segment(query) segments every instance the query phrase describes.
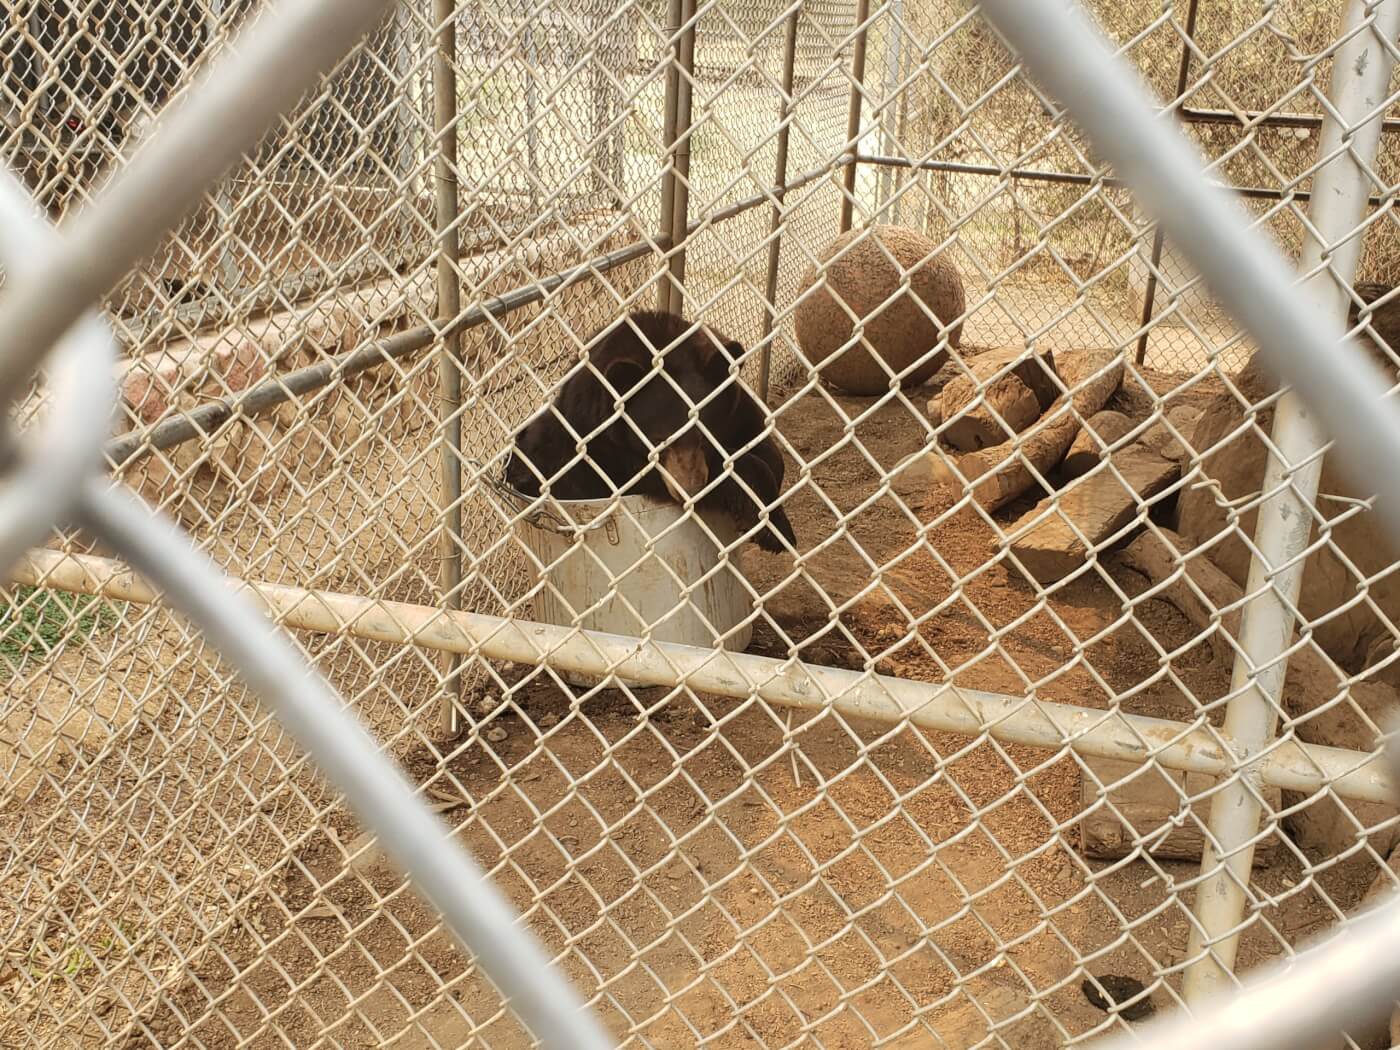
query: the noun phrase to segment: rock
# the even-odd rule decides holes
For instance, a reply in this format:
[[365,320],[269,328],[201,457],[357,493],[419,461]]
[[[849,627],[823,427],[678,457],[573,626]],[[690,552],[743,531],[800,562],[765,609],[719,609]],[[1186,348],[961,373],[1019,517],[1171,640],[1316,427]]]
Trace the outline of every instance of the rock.
[[[1377,639],[1389,638],[1390,630],[1372,608],[1373,604],[1393,622],[1400,622],[1400,573],[1390,572],[1397,553],[1373,510],[1356,507],[1355,501],[1373,495],[1353,487],[1344,478],[1331,456],[1324,461],[1316,512],[1332,522],[1330,542],[1308,555],[1299,600],[1301,614],[1313,623],[1313,640],[1346,670],[1359,673]],[[1267,454],[1263,443],[1252,429],[1240,430],[1243,411],[1233,397],[1224,394],[1207,406],[1192,435],[1192,445],[1201,459],[1201,470],[1221,488],[1218,496],[1211,485],[1195,484],[1183,488],[1178,505],[1179,532],[1192,548],[1211,544],[1211,559],[1241,587],[1247,582],[1250,549],[1229,522],[1230,504],[1245,502],[1261,489]],[[1242,506],[1237,528],[1252,538],[1257,523],[1257,506]],[[1273,422],[1273,408],[1260,412],[1258,426],[1267,433]],[[1358,573],[1369,579],[1366,600],[1358,600]],[[1246,379],[1243,384],[1257,390],[1255,382]],[[1222,531],[1228,534],[1212,544]]]
[[[1002,443],[1032,424],[1061,395],[1052,353],[1048,350],[1028,350],[1018,347],[980,355],[967,362],[972,375],[957,375],[940,392],[938,416],[948,423],[939,436],[948,445],[966,453]],[[974,406],[980,396],[984,400]]]
[[1060,472],[1069,479],[1081,477],[1099,464],[1103,449],[1122,438],[1132,430],[1135,424],[1126,416],[1114,410],[1103,410],[1088,418],[1073,441],[1060,466]]
[[502,702],[500,697],[493,693],[487,691],[477,702],[475,707],[478,717],[484,718],[488,717],[493,713],[501,706]]
[[[1142,982],[1132,977],[1112,974],[1104,974],[1084,979],[1081,984],[1081,989],[1089,1002],[1097,1008],[1106,1012],[1114,1010],[1123,1018],[1130,1021],[1144,1020],[1156,1013],[1150,997],[1145,996],[1146,989]],[[1118,1006],[1129,1001],[1134,1000],[1130,1005]]]
[[[1352,683],[1343,702],[1335,702],[1343,689],[1343,678],[1332,663],[1311,644],[1292,651],[1282,695],[1284,710],[1301,742],[1371,753],[1378,747],[1375,726],[1387,725],[1400,711],[1400,693],[1381,682],[1364,681]],[[1168,549],[1154,533],[1143,534],[1117,555],[1123,563],[1162,587],[1158,594],[1178,609],[1209,640],[1217,659],[1231,666],[1236,652],[1230,641],[1239,637],[1243,590],[1200,551],[1185,558],[1183,575],[1178,554],[1191,554],[1191,544],[1167,530],[1160,530],[1174,549]],[[1297,845],[1333,855],[1354,847],[1360,834],[1366,834],[1373,849],[1387,853],[1396,838],[1394,829],[1377,829],[1397,813],[1396,806],[1346,800],[1347,815],[1338,810],[1341,803],[1329,795],[1284,817],[1283,822]],[[1306,799],[1300,792],[1284,791],[1283,806],[1296,807]]]
[[[1145,502],[1171,485],[1180,475],[1180,467],[1137,442],[1112,454],[1112,468],[1078,480],[1056,496],[1056,508],[1045,518],[1009,544],[1024,571],[1045,585],[1061,579],[1083,565],[1091,553],[1120,538],[1120,533],[1136,518],[1146,516]],[[1043,504],[1027,512],[1008,530],[1013,534],[1046,512]]]
[[1375,638],[1368,648],[1364,666],[1370,680],[1383,682],[1394,687],[1400,686],[1400,660],[1393,659],[1397,646],[1397,640],[1391,635]]
[[[1178,463],[1184,463],[1195,453],[1188,447],[1202,414],[1202,409],[1192,405],[1178,405],[1168,410],[1164,418],[1149,428],[1141,438],[1142,442],[1166,458]],[[1183,445],[1176,435],[1180,435],[1188,444]]]
[[[946,360],[946,349],[934,352],[943,334],[941,320],[959,319],[965,308],[963,281],[949,258],[936,255],[937,243],[917,232],[897,226],[881,225],[852,230],[833,241],[803,276],[794,320],[797,340],[805,357],[828,382],[853,395],[877,395],[890,389],[890,378],[885,366],[897,373],[914,366],[901,383],[911,388],[928,380]],[[863,319],[863,340],[842,351],[854,332],[853,318]],[[947,332],[947,347],[960,346],[961,322]],[[908,290],[896,296],[906,274],[909,278]]]
[[941,392],[927,402],[927,414],[930,424],[936,429],[942,424],[943,416],[942,409]]
[[[1121,384],[1123,372],[1121,356],[1113,351],[1085,350],[1062,357],[1057,363],[1059,374],[1072,395],[1062,396],[1029,431],[1006,443],[950,459],[959,473],[973,485],[974,498],[989,513],[1011,501],[1036,483],[1036,477],[1022,460],[1029,461],[1041,477],[1055,469],[1080,429],[1078,418],[1087,418],[1100,410]],[[945,453],[933,452],[929,458],[933,484],[961,489],[963,482],[951,468]],[[1075,412],[1068,411],[1067,400],[1072,401]]]
[[486,731],[485,737],[489,742],[498,743],[505,741],[508,736],[507,730],[500,726],[493,726]]

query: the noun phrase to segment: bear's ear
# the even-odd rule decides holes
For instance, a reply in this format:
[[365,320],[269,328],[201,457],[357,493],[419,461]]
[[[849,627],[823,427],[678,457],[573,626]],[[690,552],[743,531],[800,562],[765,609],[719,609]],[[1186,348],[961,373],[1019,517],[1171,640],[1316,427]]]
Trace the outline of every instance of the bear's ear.
[[742,343],[736,340],[727,340],[722,343],[725,351],[732,361],[738,362],[743,358],[746,351]]
[[652,364],[648,355],[643,362],[640,344],[634,339],[618,338],[616,333],[589,356],[589,360],[570,382],[574,385],[573,400],[569,413],[571,421],[587,434],[616,416],[615,403],[618,396],[626,398],[645,378]]
[[602,370],[603,376],[617,393],[625,397],[642,381],[650,370],[650,361],[644,363],[630,355],[616,357],[606,363]]

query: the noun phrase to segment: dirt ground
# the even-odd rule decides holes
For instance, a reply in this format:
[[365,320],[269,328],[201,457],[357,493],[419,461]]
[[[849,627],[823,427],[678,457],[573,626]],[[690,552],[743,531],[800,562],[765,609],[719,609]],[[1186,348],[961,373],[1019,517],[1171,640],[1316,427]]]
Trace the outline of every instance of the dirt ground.
[[[1149,860],[1090,862],[1077,852],[1081,767],[1073,756],[847,719],[831,711],[798,716],[763,705],[662,689],[568,690],[546,673],[513,671],[506,704],[460,740],[408,749],[405,765],[548,946],[617,1034],[645,1046],[1052,1047],[1118,1023],[1087,1002],[1079,984],[1087,972],[1132,975],[1150,985],[1158,1009],[1171,1007],[1185,945],[1190,891],[1174,892],[1199,866]],[[790,507],[806,575],[834,604],[822,602],[785,557],[746,552],[749,577],[770,595],[750,652],[864,667],[919,680],[936,680],[1102,708],[1129,690],[1125,711],[1181,718],[1224,694],[1229,676],[1171,607],[1154,599],[1123,609],[1145,583],[1124,569],[1070,583],[1039,607],[1034,588],[993,554],[991,528],[938,493],[904,500],[876,490],[880,472],[924,444],[923,419],[897,403],[847,425],[873,402],[812,391],[781,410],[782,435],[813,470],[805,482],[789,463]],[[406,1047],[527,1045],[523,1032],[349,815],[341,811],[298,836],[293,858],[250,894],[191,971],[127,1036],[126,1047]],[[1246,968],[1315,932],[1357,901],[1374,871],[1364,859],[1313,875],[1287,850],[1254,877],[1263,901],[1242,941]],[[1140,413],[1147,394],[1125,387],[1113,406]],[[1177,654],[1164,676],[1154,643]],[[1180,379],[1152,374],[1158,392],[1175,389]],[[933,388],[910,393],[921,407]],[[1199,384],[1179,396],[1206,397]]]

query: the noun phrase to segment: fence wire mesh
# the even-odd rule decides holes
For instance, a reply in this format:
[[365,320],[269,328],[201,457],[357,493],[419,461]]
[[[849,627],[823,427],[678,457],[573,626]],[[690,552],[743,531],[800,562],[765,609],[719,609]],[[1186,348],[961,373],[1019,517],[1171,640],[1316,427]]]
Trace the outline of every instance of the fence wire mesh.
[[[108,448],[116,480],[173,517],[231,577],[285,588],[266,599],[307,656],[406,771],[624,1046],[1074,1046],[1183,1004],[1182,975],[1211,951],[1240,973],[1293,952],[1396,884],[1396,807],[1373,763],[1381,721],[1397,708],[1396,558],[1363,489],[1325,459],[1317,496],[1284,474],[1313,521],[1292,618],[1275,741],[1244,771],[1222,726],[1248,684],[1240,617],[1268,581],[1250,583],[1281,397],[1241,333],[1073,126],[974,10],[940,0],[459,3],[446,126],[434,111],[436,6],[401,3],[104,303],[121,346],[122,436]],[[527,1046],[533,1038],[332,788],[196,629],[120,587],[122,567],[81,533],[63,531],[19,569],[0,616],[0,1034],[13,1046]],[[1347,321],[1394,372],[1400,340],[1393,128],[1371,158],[1349,143],[1361,122],[1331,98],[1344,4],[1089,3],[1089,10],[1289,258],[1322,257],[1351,303]],[[651,308],[674,281],[685,316],[743,345],[735,380],[765,404],[795,548],[764,551],[713,516],[670,519],[639,498],[548,512],[501,492],[514,435],[576,375],[599,374],[586,352],[629,311]],[[5,156],[54,218],[63,219],[127,161],[137,136],[262,5],[217,0],[22,1],[0,16]],[[860,319],[867,335],[947,360],[903,386],[874,362],[842,388],[812,349]],[[1319,244],[1308,194],[1334,156],[1318,149],[1327,120],[1370,183],[1356,226]],[[1196,889],[1224,857],[1253,854],[1240,915],[1195,951]],[[460,477],[462,584],[444,592],[443,462]],[[1263,810],[1257,834],[1221,843],[1211,803],[1244,784]],[[580,633],[599,626],[627,637],[747,649],[743,657],[631,646]],[[434,161],[452,138],[456,208],[444,216]],[[444,404],[438,384],[455,336],[461,403]],[[444,267],[460,286],[461,314],[442,317],[436,291]],[[730,416],[699,407],[697,423],[723,447]],[[857,232],[833,258],[845,201]],[[1391,1046],[1388,1033],[1366,1030],[1345,1045]],[[439,250],[446,225],[458,231],[459,260]],[[938,314],[934,340],[917,343],[923,312]],[[1330,260],[1360,246],[1354,275]],[[1389,112],[1393,81],[1364,117]],[[46,411],[37,387],[20,417]]]

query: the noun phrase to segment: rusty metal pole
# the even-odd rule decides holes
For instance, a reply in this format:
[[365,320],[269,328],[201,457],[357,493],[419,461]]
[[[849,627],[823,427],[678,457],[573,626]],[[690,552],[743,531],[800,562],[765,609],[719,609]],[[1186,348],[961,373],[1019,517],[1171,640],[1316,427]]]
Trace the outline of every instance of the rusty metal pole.
[[844,173],[839,232],[844,233],[851,229],[853,218],[855,186],[858,172],[857,161],[863,101],[863,84],[865,72],[868,34],[869,0],[858,0],[856,15],[857,32],[852,59],[852,85],[849,104],[846,138],[851,154],[851,162],[847,165]]
[[[1135,354],[1135,364],[1142,365],[1145,359],[1149,335],[1148,328],[1154,310],[1157,281],[1156,273],[1159,267],[1164,246],[1164,235],[1159,222],[1154,233],[1140,322],[1141,332]],[[1198,8],[1198,0],[1188,0],[1181,58],[1179,64],[1175,95],[1173,101],[1179,100],[1185,91],[1191,63],[1191,45],[1194,39]]]
[[[455,0],[432,0],[437,40],[432,69],[436,150],[434,159],[435,211],[438,241],[436,322],[446,328],[441,338],[439,362],[439,415],[441,426],[440,478],[441,535],[440,539],[439,582],[445,608],[460,610],[462,565],[461,353],[461,334],[449,328],[460,312],[460,299],[457,161],[457,113]],[[455,734],[463,697],[462,657],[449,656],[444,695],[439,711],[438,730],[445,738]]]

